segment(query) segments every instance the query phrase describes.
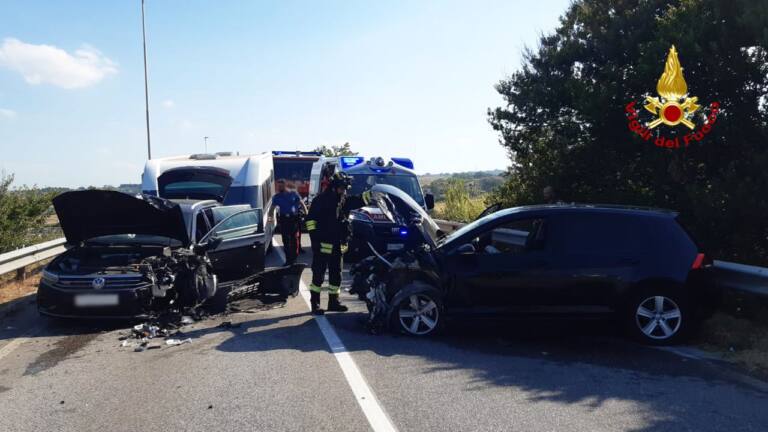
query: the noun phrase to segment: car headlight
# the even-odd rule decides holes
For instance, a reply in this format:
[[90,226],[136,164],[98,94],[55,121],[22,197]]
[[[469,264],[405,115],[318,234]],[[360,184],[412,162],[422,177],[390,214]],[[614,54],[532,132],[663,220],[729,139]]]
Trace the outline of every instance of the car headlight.
[[50,283],[56,283],[60,280],[58,275],[47,270],[43,270],[42,272],[42,276],[41,277],[43,281]]

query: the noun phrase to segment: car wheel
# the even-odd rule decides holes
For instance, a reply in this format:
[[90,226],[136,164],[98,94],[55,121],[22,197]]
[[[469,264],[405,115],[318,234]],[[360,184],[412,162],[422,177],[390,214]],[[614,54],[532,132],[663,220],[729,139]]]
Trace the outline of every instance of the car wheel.
[[392,313],[393,324],[401,332],[413,336],[426,336],[436,333],[442,325],[442,303],[439,297],[436,293],[429,291],[423,291],[406,296],[395,305]]
[[676,293],[671,293],[665,290],[649,290],[640,295],[634,296],[626,312],[629,329],[635,338],[644,343],[654,345],[665,345],[677,343],[687,335],[688,329],[692,326],[693,316],[684,297]]

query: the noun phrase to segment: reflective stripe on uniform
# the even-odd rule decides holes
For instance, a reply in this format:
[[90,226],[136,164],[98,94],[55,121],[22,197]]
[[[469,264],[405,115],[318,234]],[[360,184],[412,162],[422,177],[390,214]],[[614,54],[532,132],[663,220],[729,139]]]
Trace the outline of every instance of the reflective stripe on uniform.
[[363,201],[367,206],[370,202],[371,196],[371,192],[368,190],[367,190],[362,193],[362,199]]
[[305,223],[305,224],[307,231],[312,231],[316,229],[316,221],[312,220],[307,220]]
[[328,290],[329,294],[339,294],[340,292],[340,286],[329,285]]
[[329,243],[320,243],[320,252],[324,254],[331,254],[333,249],[333,245]]
[[310,291],[319,293],[322,291],[322,287],[318,286],[314,284],[310,284],[309,287],[309,289]]

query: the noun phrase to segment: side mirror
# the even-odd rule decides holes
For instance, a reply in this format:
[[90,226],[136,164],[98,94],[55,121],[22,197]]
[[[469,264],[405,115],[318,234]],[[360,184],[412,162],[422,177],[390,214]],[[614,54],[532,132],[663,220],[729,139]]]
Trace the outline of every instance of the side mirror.
[[462,255],[468,255],[475,254],[476,252],[475,247],[470,243],[465,243],[460,246],[456,249],[456,253]]
[[424,199],[425,197],[425,203],[428,210],[432,210],[435,206],[434,195],[430,193],[426,193]]
[[222,243],[222,239],[217,237],[211,237],[206,241],[202,243],[197,244],[194,248],[194,252],[199,255],[203,255],[207,252],[216,248]]

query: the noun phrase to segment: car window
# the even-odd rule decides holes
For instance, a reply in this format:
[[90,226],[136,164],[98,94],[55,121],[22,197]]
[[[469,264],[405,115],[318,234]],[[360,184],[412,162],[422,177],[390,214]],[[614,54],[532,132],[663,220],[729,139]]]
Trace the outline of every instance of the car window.
[[559,248],[561,252],[574,254],[595,253],[607,253],[634,252],[647,249],[653,234],[648,230],[649,222],[646,218],[629,215],[603,214],[592,213],[590,214],[574,214],[561,217],[558,222]]
[[259,209],[255,209],[240,212],[230,216],[214,227],[210,236],[224,240],[254,234],[259,231],[261,218]]
[[532,218],[512,221],[495,227],[489,232],[482,234],[477,240],[477,245],[479,253],[492,254],[519,254],[535,250],[542,250],[545,246],[546,235],[545,226],[545,220],[541,218]]
[[205,210],[211,219],[214,226],[218,224],[228,217],[234,214],[250,209],[250,205],[235,205],[231,206],[227,206],[213,207]]

